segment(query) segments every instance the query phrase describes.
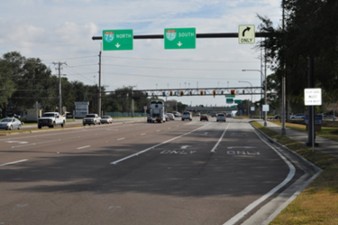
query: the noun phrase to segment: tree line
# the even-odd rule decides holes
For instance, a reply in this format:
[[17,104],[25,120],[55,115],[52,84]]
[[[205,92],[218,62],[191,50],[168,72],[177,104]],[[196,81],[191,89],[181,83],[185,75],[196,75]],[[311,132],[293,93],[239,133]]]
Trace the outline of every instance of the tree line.
[[281,24],[276,27],[268,17],[259,16],[261,22],[260,31],[272,34],[256,46],[260,48],[263,47],[266,52],[266,59],[274,73],[268,77],[267,81],[269,90],[277,91],[278,94],[270,97],[273,101],[269,102],[276,107],[280,106],[281,97],[282,77],[285,76],[286,80],[286,99],[289,112],[304,112],[305,108],[303,98],[305,88],[309,87],[309,59],[313,59],[313,70],[314,86],[322,89],[323,102],[327,104],[323,105],[327,108],[330,104],[335,106],[327,109],[336,109],[338,100],[338,5],[338,0],[282,0],[282,6],[284,13],[284,19]]
[[[5,53],[0,59],[0,117],[4,117],[11,114],[24,114],[26,109],[35,108],[37,103],[41,109],[45,111],[59,111],[58,107],[59,101],[59,77],[52,74],[51,70],[37,58],[26,58],[18,52]],[[132,87],[125,87],[118,89],[113,92],[106,92],[103,86],[100,91],[97,85],[86,85],[78,81],[69,81],[66,77],[61,77],[62,95],[62,105],[68,112],[72,112],[75,107],[74,102],[79,101],[89,101],[89,112],[97,112],[98,108],[98,98],[99,90],[102,94],[102,109],[106,112],[127,112],[131,110],[131,100],[133,100],[133,109],[137,112],[144,112],[144,107],[148,102],[146,94],[138,91],[132,90]]]

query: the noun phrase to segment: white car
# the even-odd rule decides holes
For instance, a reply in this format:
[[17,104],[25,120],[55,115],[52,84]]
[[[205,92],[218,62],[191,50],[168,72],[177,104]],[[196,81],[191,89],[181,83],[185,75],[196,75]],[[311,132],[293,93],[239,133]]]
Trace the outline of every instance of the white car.
[[222,113],[218,113],[220,114],[217,114],[216,119],[217,122],[226,122],[226,115]]
[[99,114],[90,113],[92,114],[87,114],[83,119],[83,126],[88,125],[92,125],[101,124],[101,118],[97,115]]
[[2,119],[0,122],[0,129],[12,130],[13,129],[20,129],[23,124],[21,121],[13,117],[9,117]]
[[187,111],[183,112],[181,119],[182,117],[182,121],[187,120],[193,121],[192,120],[192,116],[191,112]]
[[104,115],[102,116],[100,122],[101,120],[101,124],[109,124],[113,123],[113,120],[111,116],[107,115]]

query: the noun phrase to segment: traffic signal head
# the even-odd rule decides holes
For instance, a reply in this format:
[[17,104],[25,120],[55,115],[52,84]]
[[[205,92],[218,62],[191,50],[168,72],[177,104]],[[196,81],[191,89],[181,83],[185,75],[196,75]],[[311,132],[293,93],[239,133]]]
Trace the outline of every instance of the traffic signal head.
[[231,91],[231,95],[235,95],[236,94],[235,90],[232,89]]

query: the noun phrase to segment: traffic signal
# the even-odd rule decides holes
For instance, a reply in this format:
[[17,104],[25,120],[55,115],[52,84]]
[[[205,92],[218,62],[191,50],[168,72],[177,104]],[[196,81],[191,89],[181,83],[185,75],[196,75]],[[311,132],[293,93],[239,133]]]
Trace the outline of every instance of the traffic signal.
[[204,91],[202,91],[204,90],[200,91],[200,95],[204,95]]
[[236,93],[235,94],[236,91],[232,89],[231,91],[231,95],[235,95]]
[[214,91],[213,89],[213,97],[215,97],[216,93],[215,89]]
[[182,91],[180,91],[180,96],[183,96],[184,94],[184,92]]

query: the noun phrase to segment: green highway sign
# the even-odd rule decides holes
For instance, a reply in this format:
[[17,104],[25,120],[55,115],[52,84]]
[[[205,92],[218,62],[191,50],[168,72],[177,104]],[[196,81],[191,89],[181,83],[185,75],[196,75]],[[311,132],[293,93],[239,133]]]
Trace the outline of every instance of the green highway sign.
[[109,50],[132,50],[133,48],[133,30],[125,29],[127,30],[103,30],[102,35],[103,49],[104,51]]
[[234,99],[232,98],[226,98],[226,103],[229,104],[233,104],[234,103]]
[[196,29],[194,28],[166,28],[164,31],[164,45],[165,49],[192,49],[196,48]]
[[233,101],[237,104],[241,104],[242,100],[240,99],[236,99]]

